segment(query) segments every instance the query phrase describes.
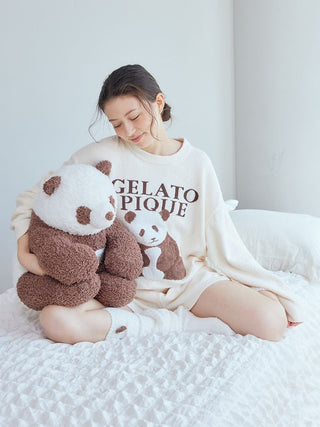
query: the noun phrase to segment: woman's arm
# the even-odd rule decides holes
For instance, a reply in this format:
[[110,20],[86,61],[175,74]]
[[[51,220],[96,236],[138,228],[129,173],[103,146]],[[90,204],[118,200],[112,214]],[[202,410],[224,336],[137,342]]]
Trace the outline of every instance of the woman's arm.
[[19,194],[16,201],[16,209],[13,214],[11,220],[11,227],[15,232],[17,240],[17,255],[19,263],[27,270],[33,274],[42,275],[46,274],[44,270],[40,266],[37,258],[34,254],[30,253],[28,242],[28,231],[34,200],[39,190],[47,178],[51,174],[49,172],[31,189]]
[[11,229],[15,231],[16,236],[17,240],[21,237],[27,232],[29,227],[32,209],[34,200],[41,187],[48,177],[50,176],[51,172],[48,172],[37,184],[30,189],[18,195],[16,202],[16,208],[12,216],[11,221]]
[[17,257],[20,264],[28,271],[37,275],[45,275],[46,273],[40,266],[36,255],[30,253],[28,242],[28,232],[34,200],[42,185],[51,174],[53,172],[48,172],[34,187],[18,195],[16,202],[16,208],[11,219],[11,229],[15,231],[17,242]]
[[257,288],[263,288],[274,293],[278,296],[288,315],[288,320],[293,321],[300,321],[302,314],[300,308],[280,277],[265,269],[258,263],[249,251],[242,240],[237,231],[224,202],[220,186],[215,172],[212,166],[210,173],[210,181],[207,202],[209,215],[207,215],[205,228],[207,249],[207,256],[210,263],[230,279],[249,286]]

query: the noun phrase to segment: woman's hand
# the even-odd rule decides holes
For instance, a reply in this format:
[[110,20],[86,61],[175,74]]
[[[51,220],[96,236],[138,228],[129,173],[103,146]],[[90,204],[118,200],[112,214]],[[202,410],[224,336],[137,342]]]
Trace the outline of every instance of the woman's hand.
[[30,253],[28,242],[28,233],[26,233],[20,237],[17,242],[18,247],[17,251],[17,255],[19,263],[26,269],[30,272],[37,275],[44,275],[47,273],[40,266],[37,258],[35,254]]

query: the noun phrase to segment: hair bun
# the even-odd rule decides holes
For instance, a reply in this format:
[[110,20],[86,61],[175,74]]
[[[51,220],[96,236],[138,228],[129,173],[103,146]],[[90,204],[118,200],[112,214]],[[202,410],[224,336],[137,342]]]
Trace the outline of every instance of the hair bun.
[[161,115],[162,117],[163,122],[165,122],[171,119],[171,107],[166,103],[165,102],[164,108]]

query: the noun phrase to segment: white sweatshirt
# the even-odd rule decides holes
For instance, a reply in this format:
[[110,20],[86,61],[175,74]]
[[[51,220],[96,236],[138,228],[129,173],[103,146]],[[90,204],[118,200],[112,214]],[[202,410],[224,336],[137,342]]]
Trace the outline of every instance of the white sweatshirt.
[[[226,208],[217,177],[209,157],[202,151],[194,147],[185,139],[180,150],[169,156],[154,155],[142,150],[135,146],[119,141],[116,135],[88,145],[76,152],[65,164],[78,163],[96,164],[102,160],[108,160],[112,162],[111,178],[115,186],[118,197],[118,216],[135,234],[141,244],[149,238],[149,243],[144,243],[150,262],[138,284],[138,288],[151,289],[156,286],[160,289],[181,285],[195,276],[201,267],[209,265],[229,278],[252,287],[267,289],[277,294],[287,313],[289,321],[297,322],[301,321],[299,310],[292,296],[280,278],[260,265],[249,252],[238,234]],[[11,227],[15,230],[17,239],[28,230],[34,198],[47,175],[34,188],[19,195],[17,199],[17,207],[12,217]],[[171,268],[166,261],[173,257],[173,251],[176,258],[175,264]],[[165,237],[167,244],[159,245]]]

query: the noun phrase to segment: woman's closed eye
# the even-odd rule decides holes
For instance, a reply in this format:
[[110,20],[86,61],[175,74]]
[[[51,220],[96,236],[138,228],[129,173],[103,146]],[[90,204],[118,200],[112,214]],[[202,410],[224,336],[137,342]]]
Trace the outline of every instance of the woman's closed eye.
[[[139,115],[133,118],[131,118],[129,119],[133,121],[139,118],[140,114]],[[118,128],[122,125],[120,123],[119,125],[115,125],[114,128]]]

